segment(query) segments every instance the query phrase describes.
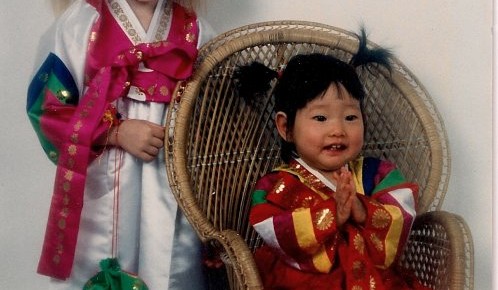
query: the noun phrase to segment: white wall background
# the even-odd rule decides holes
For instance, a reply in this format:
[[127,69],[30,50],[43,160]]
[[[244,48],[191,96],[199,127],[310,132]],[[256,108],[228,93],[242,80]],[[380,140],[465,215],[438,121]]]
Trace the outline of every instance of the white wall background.
[[[400,60],[405,63],[426,87],[433,98],[444,120],[450,141],[452,157],[452,172],[449,189],[443,208],[463,216],[473,232],[475,249],[475,289],[491,289],[492,285],[492,76],[492,44],[493,4],[491,0],[441,0],[437,1],[385,0],[370,1],[350,0],[209,0],[200,11],[218,33],[243,25],[260,21],[288,19],[317,21],[355,31],[364,22],[370,33],[370,40],[393,49]],[[0,289],[47,289],[47,279],[35,273],[47,215],[55,169],[44,156],[25,114],[25,95],[33,64],[38,39],[54,18],[47,1],[17,0],[0,3],[0,29],[4,44],[0,52],[0,79],[3,91],[0,101],[0,161]]]

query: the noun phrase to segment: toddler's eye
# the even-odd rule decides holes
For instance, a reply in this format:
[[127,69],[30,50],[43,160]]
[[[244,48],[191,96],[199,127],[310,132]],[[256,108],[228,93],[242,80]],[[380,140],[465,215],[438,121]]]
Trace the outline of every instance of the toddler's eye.
[[328,119],[324,116],[318,115],[319,116],[314,116],[313,119],[319,121],[319,122],[323,122],[327,120]]
[[346,121],[353,121],[358,119],[358,116],[356,115],[349,115],[345,117]]

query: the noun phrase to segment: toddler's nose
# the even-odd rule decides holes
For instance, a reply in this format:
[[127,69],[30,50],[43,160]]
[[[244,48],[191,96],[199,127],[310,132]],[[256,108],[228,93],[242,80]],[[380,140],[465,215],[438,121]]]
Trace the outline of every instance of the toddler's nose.
[[346,135],[345,134],[344,126],[343,126],[342,122],[332,122],[329,129],[329,135],[334,137],[338,137]]

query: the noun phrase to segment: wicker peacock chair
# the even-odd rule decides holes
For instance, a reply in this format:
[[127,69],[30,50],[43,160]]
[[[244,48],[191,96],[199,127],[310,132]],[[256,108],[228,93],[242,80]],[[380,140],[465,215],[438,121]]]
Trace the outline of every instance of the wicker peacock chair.
[[[245,104],[243,100],[234,96],[234,85],[232,77],[235,68],[256,60],[276,69],[297,54],[318,52],[349,60],[357,48],[358,42],[355,35],[347,31],[318,23],[295,21],[280,21],[254,24],[235,29],[219,36],[202,47],[195,74],[187,84],[180,101],[174,104],[169,111],[166,122],[173,138],[166,138],[166,164],[171,185],[180,206],[204,243],[219,252],[224,262],[220,277],[211,279],[212,289],[223,289],[218,281],[226,281],[228,289],[262,289],[260,279],[252,257],[252,250],[261,244],[261,240],[248,223],[251,193],[256,180],[279,163],[279,143],[272,116],[273,102],[269,97],[259,103],[256,109]],[[365,112],[367,116],[365,155],[381,157],[393,161],[408,179],[419,184],[420,190],[418,214],[408,243],[400,264],[413,272],[427,285],[435,289],[473,289],[473,247],[470,232],[464,220],[457,215],[439,210],[447,189],[450,159],[446,134],[440,117],[430,97],[415,76],[398,60],[394,59],[392,73],[372,67],[360,75],[368,93]]]

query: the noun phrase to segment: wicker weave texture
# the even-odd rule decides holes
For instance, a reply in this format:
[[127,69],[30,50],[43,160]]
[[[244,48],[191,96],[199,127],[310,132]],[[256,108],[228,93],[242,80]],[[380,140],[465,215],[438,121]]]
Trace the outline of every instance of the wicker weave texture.
[[473,245],[468,226],[460,216],[444,211],[437,211],[433,212],[428,212],[420,216],[415,220],[410,237],[403,256],[400,262],[403,267],[411,270],[427,285],[435,289],[473,289]]
[[[169,179],[179,204],[202,239],[214,247],[223,249],[226,260],[229,289],[259,289],[261,286],[250,251],[262,243],[248,221],[252,188],[259,178],[279,163],[279,139],[273,123],[273,102],[269,95],[254,106],[248,106],[242,99],[235,96],[233,73],[238,66],[258,61],[274,69],[281,69],[293,55],[316,52],[333,55],[347,62],[358,46],[355,34],[331,26],[307,22],[282,21],[255,24],[236,29],[221,35],[205,45],[200,52],[196,72],[185,88],[181,101],[170,108],[167,118],[170,134],[166,141],[166,161]],[[365,155],[381,157],[393,161],[408,179],[419,184],[420,190],[418,214],[424,216],[426,212],[439,210],[447,188],[450,158],[445,130],[439,115],[431,99],[415,77],[399,60],[393,59],[393,72],[372,67],[359,73],[367,91],[365,111],[367,117]],[[429,243],[410,242],[402,263],[435,289],[471,289],[472,263],[467,263],[461,279],[449,276],[446,270],[438,270],[434,277],[434,269],[451,264],[454,247],[446,232],[447,223],[429,230],[415,230],[412,237],[429,236]],[[464,241],[460,251],[466,253],[465,260],[472,260],[472,244],[465,227],[460,227],[459,241]],[[429,249],[428,255],[436,253],[437,259],[417,259],[420,249]],[[444,218],[451,220],[458,218],[448,213]],[[443,232],[440,244],[438,231]],[[464,283],[453,283],[459,279]]]

